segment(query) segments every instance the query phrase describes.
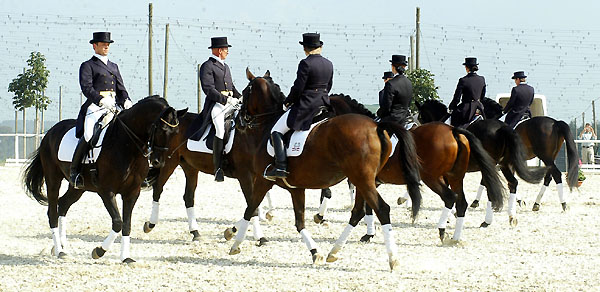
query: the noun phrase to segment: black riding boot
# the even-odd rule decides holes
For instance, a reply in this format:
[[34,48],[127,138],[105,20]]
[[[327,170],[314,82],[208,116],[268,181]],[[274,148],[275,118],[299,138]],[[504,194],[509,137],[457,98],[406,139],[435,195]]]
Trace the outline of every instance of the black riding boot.
[[213,145],[213,162],[215,170],[215,181],[219,182],[223,182],[224,180],[224,174],[222,168],[222,158],[224,145],[223,144],[223,139],[218,138],[214,136]]
[[283,140],[283,134],[274,131],[271,135],[271,142],[274,148],[275,155],[275,167],[265,173],[265,178],[286,178],[288,174],[287,169],[287,156],[286,151]]
[[82,189],[84,185],[83,178],[82,174],[80,176],[81,167],[84,157],[89,148],[88,143],[83,136],[79,140],[74,153],[71,165],[70,172],[70,181],[74,188],[78,189]]

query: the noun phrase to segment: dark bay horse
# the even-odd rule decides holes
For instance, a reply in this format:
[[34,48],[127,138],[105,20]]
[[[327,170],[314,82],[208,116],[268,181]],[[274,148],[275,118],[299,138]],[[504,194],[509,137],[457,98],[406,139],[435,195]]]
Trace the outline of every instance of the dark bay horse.
[[[322,189],[338,183],[346,177],[355,185],[357,190],[355,203],[349,223],[327,257],[327,261],[337,261],[336,254],[341,250],[351,231],[364,216],[364,202],[373,208],[383,227],[390,268],[392,269],[398,264],[397,255],[397,247],[391,228],[389,212],[390,208],[376,190],[377,175],[387,161],[391,150],[390,134],[395,134],[399,139],[398,148],[402,158],[402,167],[409,191],[414,192],[415,198],[420,198],[419,181],[419,165],[412,136],[405,130],[395,123],[383,123],[378,125],[371,119],[362,115],[350,114],[332,118],[320,124],[313,129],[308,137],[302,154],[298,157],[289,157],[287,184],[280,180],[274,182],[263,178],[263,172],[274,160],[267,153],[266,147],[271,128],[282,114],[283,95],[268,73],[261,77],[256,77],[247,69],[248,86],[243,90],[243,105],[239,115],[240,120],[237,130],[236,141],[246,146],[234,154],[246,158],[245,163],[236,163],[236,168],[246,173],[237,177],[243,189],[251,194],[247,199],[248,205],[244,214],[242,223],[236,235],[230,254],[240,253],[240,245],[244,240],[249,221],[268,190],[275,184],[289,191],[292,197],[297,229],[312,255],[313,263],[320,264],[325,259],[319,253],[317,245],[304,225],[305,188]],[[412,211],[417,215],[418,209]]]
[[[453,127],[438,122],[423,125],[409,130],[415,140],[417,153],[421,162],[421,168],[420,172],[422,181],[443,200],[445,208],[438,224],[440,239],[444,242],[447,217],[455,203],[458,217],[455,231],[452,239],[456,241],[460,240],[462,225],[468,204],[463,191],[463,180],[471,158],[482,171],[482,179],[488,187],[488,198],[497,209],[501,209],[503,204],[503,189],[498,173],[495,168],[495,162],[482,146],[480,141],[471,133],[465,130]],[[376,116],[355,100],[346,95],[330,95],[331,104],[337,115],[352,113],[361,114],[374,119]],[[404,184],[402,170],[400,166],[399,154],[396,150],[378,175],[379,183]],[[367,214],[372,214],[370,209],[367,205]],[[414,208],[415,204],[421,204],[411,199]],[[368,237],[363,236],[362,241],[368,241]]]
[[[567,183],[571,192],[573,187],[577,187],[577,179],[579,168],[579,157],[572,133],[568,125],[563,121],[556,120],[550,117],[544,116],[537,116],[519,123],[515,128],[515,132],[521,137],[525,147],[525,152],[526,159],[531,159],[537,157],[548,167],[544,179],[543,185],[537,197],[533,206],[533,211],[538,211],[542,197],[552,178],[557,185],[558,197],[564,212],[568,208],[564,197],[561,174],[554,162],[564,142],[566,146],[568,164],[567,173],[568,171]],[[502,106],[492,99],[486,98],[482,101],[487,119],[499,119],[502,115]]]
[[[82,172],[85,184],[83,189],[74,189],[71,184],[65,194],[59,198],[59,188],[63,179],[68,180],[70,173],[70,163],[58,161],[58,151],[61,140],[65,133],[75,126],[75,120],[71,119],[59,122],[47,132],[25,171],[23,181],[29,195],[44,205],[48,204],[48,216],[54,242],[53,253],[59,257],[63,257],[66,244],[66,214],[71,205],[77,201],[85,191],[98,192],[112,220],[112,227],[109,235],[100,246],[93,250],[92,257],[96,259],[103,256],[113,243],[119,233],[122,232],[121,247],[121,260],[125,263],[134,263],[129,254],[129,249],[132,211],[140,192],[140,186],[147,174],[149,166],[148,156],[153,167],[161,167],[167,143],[172,135],[178,132],[178,116],[183,115],[187,110],[177,112],[164,99],[153,96],[141,100],[130,108],[119,113],[107,128],[102,144],[103,149],[97,160],[97,179],[92,178],[89,165],[85,164]],[[116,200],[116,194],[121,194],[123,202],[122,217],[120,216]],[[47,196],[41,190],[45,181]]]

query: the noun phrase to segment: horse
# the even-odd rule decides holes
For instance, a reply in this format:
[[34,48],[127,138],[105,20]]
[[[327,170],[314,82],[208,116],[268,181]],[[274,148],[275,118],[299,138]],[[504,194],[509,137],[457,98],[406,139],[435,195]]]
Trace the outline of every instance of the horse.
[[[488,119],[476,122],[468,126],[467,130],[471,131],[484,142],[484,146],[491,156],[497,160],[508,183],[510,193],[509,204],[509,221],[513,226],[517,223],[510,219],[515,217],[515,212],[511,206],[516,199],[518,182],[514,177],[515,172],[525,181],[531,183],[539,183],[538,176],[544,178],[545,187],[549,184],[550,176],[555,176],[560,183],[560,173],[553,162],[563,140],[567,141],[567,149],[570,171],[574,169],[574,177],[568,177],[570,187],[576,183],[577,165],[577,155],[573,141],[571,146],[568,137],[572,137],[567,125],[563,122],[554,123],[552,119],[547,117],[537,120],[546,120],[546,128],[540,127],[540,123],[533,123],[532,130],[514,130],[504,123],[492,117],[498,117],[498,113],[486,113],[484,108],[484,113]],[[429,100],[419,107],[420,118],[424,122],[435,120],[444,120],[449,116],[446,106],[438,100]],[[541,155],[540,159],[545,163],[546,167],[533,170],[527,167],[526,160],[537,156],[536,152]],[[482,223],[482,228],[487,226],[491,223],[492,215],[488,207],[486,214],[486,221]],[[482,101],[489,112],[493,108],[501,109],[500,105],[491,106],[487,97]],[[559,196],[563,202],[561,188],[559,187]],[[478,204],[475,200],[471,207],[477,208]],[[562,202],[563,210],[566,210],[566,203]],[[549,148],[545,143],[553,143]],[[546,189],[542,186],[541,194]]]
[[[397,123],[382,123],[378,125],[371,119],[362,115],[351,114],[334,117],[323,122],[313,128],[306,141],[302,154],[297,157],[290,157],[288,161],[289,175],[285,181],[281,180],[272,181],[263,177],[263,173],[274,159],[268,155],[266,150],[271,128],[283,113],[283,94],[268,72],[263,77],[256,77],[247,69],[246,73],[249,83],[243,91],[243,104],[238,117],[236,141],[245,146],[234,154],[245,159],[244,163],[236,163],[236,168],[246,173],[237,177],[243,190],[251,195],[247,197],[247,207],[229,254],[233,255],[241,252],[240,245],[243,241],[251,217],[267,192],[275,184],[289,191],[292,198],[296,227],[312,256],[313,264],[322,264],[326,259],[319,253],[317,245],[304,225],[305,193],[306,188],[322,189],[338,183],[346,177],[356,186],[356,198],[349,223],[328,254],[326,261],[331,262],[338,260],[336,254],[341,250],[352,230],[364,216],[364,202],[373,208],[383,226],[389,265],[392,270],[398,265],[397,250],[389,214],[390,208],[376,190],[377,175],[386,163],[391,152],[390,133],[400,138],[397,146],[401,154],[402,168],[409,191],[414,193],[415,198],[420,198],[419,181],[419,164],[412,136]],[[419,205],[413,212],[414,217],[418,214]]]
[[[567,123],[545,116],[539,116],[522,121],[515,127],[515,131],[521,138],[525,147],[525,153],[526,159],[531,159],[537,156],[548,168],[544,177],[544,182],[536,199],[532,209],[534,211],[539,211],[540,203],[543,195],[551,180],[553,179],[557,185],[557,191],[563,212],[567,210],[567,204],[564,197],[561,174],[554,162],[564,142],[566,146],[567,159],[568,163],[567,176],[567,182],[570,191],[577,186],[577,179],[579,168],[579,158],[573,135]],[[492,99],[485,98],[481,101],[484,105],[484,114],[490,119],[499,119],[502,115],[502,106]],[[516,183],[514,187],[516,193]]]
[[[92,251],[92,257],[97,260],[107,252],[119,233],[122,232],[120,260],[124,263],[129,264],[135,262],[130,256],[129,252],[132,210],[139,196],[141,184],[147,174],[149,167],[148,158],[153,167],[161,167],[164,163],[167,142],[178,130],[178,118],[188,110],[176,111],[165,100],[154,95],[141,100],[129,109],[121,111],[108,126],[102,144],[103,149],[97,159],[95,167],[97,175],[92,175],[88,164],[83,165],[84,189],[76,189],[70,184],[65,194],[59,198],[59,189],[63,179],[68,180],[70,173],[70,162],[59,161],[58,156],[59,146],[64,135],[75,126],[76,121],[72,119],[60,121],[47,132],[24,171],[23,180],[27,193],[41,204],[48,206],[48,216],[54,244],[52,253],[59,258],[66,256],[66,214],[71,205],[81,198],[82,194],[86,191],[96,192],[101,198],[112,220],[111,231],[101,245]],[[120,217],[115,194],[121,194],[123,202],[122,218]],[[42,188],[45,181],[47,195],[43,195]]]
[[[423,182],[433,191],[440,196],[445,206],[438,224],[440,240],[444,243],[447,216],[456,203],[457,215],[457,222],[452,241],[459,241],[466,211],[468,205],[463,190],[463,180],[471,158],[473,159],[482,171],[482,179],[488,187],[488,198],[496,209],[501,209],[503,204],[503,188],[498,173],[495,168],[495,162],[484,149],[480,141],[471,133],[463,129],[455,128],[439,122],[425,124],[410,130],[415,142],[417,153],[421,162],[420,176]],[[355,113],[364,115],[372,119],[377,117],[362,105],[347,95],[330,95],[331,103],[336,115]],[[395,151],[378,175],[378,183],[403,184],[398,152]],[[373,236],[367,234],[361,238],[361,242],[367,242]],[[413,208],[420,203],[411,198]],[[368,206],[366,211],[368,215],[373,214]],[[314,220],[320,219],[316,214]]]

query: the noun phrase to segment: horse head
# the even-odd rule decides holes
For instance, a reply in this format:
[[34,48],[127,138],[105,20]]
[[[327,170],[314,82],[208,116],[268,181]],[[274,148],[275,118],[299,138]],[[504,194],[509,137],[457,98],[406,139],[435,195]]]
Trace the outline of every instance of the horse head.
[[485,97],[481,100],[481,101],[484,107],[484,112],[486,119],[497,119],[501,117],[503,113],[503,107],[498,103],[492,99]]
[[430,99],[423,102],[423,104],[416,103],[417,108],[419,113],[418,118],[419,122],[422,124],[430,122],[442,120],[448,113],[447,107],[441,101],[434,99]]
[[255,77],[247,67],[246,71],[247,79],[250,81],[242,93],[243,98],[242,103],[242,107],[240,111],[240,115],[242,119],[241,125],[251,124],[257,117],[274,115],[282,113],[283,111],[282,107],[285,96],[281,91],[280,87],[272,79],[268,70],[266,72],[262,77]]

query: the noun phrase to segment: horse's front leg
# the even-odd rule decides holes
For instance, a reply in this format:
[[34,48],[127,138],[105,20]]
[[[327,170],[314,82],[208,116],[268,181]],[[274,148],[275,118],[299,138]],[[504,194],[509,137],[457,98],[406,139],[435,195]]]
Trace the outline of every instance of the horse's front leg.
[[327,262],[335,262],[338,258],[336,255],[342,248],[345,244],[351,232],[365,215],[365,202],[363,196],[356,196],[355,200],[355,204],[353,208],[351,213],[351,217],[348,224],[340,236],[336,241],[333,247],[329,253],[327,258]]
[[122,194],[123,200],[123,226],[121,244],[121,251],[120,258],[123,263],[129,264],[135,262],[130,256],[130,241],[131,223],[132,211],[135,204],[139,196],[140,191],[139,187],[130,193]]
[[319,253],[317,243],[313,240],[309,231],[305,229],[304,217],[305,207],[305,189],[289,189],[292,199],[295,217],[295,225],[297,230],[300,234],[303,241],[306,245],[310,252],[312,256],[313,264],[319,265],[324,263],[324,257]]
[[112,222],[112,226],[111,230],[108,235],[102,243],[101,246],[95,248],[92,252],[92,258],[97,259],[103,256],[110,248],[114,242],[116,238],[121,231],[123,226],[123,222],[120,216],[114,193],[109,191],[103,191],[98,193],[99,194],[111,218]]
[[[234,242],[228,254],[233,255],[240,253],[241,251],[239,247],[244,240],[251,219],[256,216],[256,221],[255,219],[253,228],[260,228],[258,221],[258,214],[257,209],[267,192],[272,186],[273,184],[261,178],[259,178],[250,189],[248,189],[248,180],[240,180],[240,184],[246,198],[247,204],[243,219],[237,222],[234,227],[237,232]],[[257,236],[263,238],[261,231]],[[247,195],[248,190],[252,191]]]
[[63,196],[59,198],[58,203],[58,226],[60,237],[60,243],[63,249],[66,249],[67,243],[67,235],[66,237],[67,229],[67,220],[66,215],[71,205],[78,201],[81,197],[85,190],[80,190],[76,189],[70,184],[67,192]]
[[[265,245],[268,241],[264,235],[261,228],[260,223],[260,212],[259,214],[260,204],[259,206],[252,215],[251,221],[253,226],[253,234],[254,238],[258,241],[257,245],[261,246]],[[251,177],[240,177],[238,179],[248,207],[252,194],[253,186]],[[233,227],[227,228],[224,233],[225,240],[231,240],[238,230],[243,227],[244,221],[246,219],[242,219],[235,223]],[[265,197],[270,201],[270,196],[267,190]]]

